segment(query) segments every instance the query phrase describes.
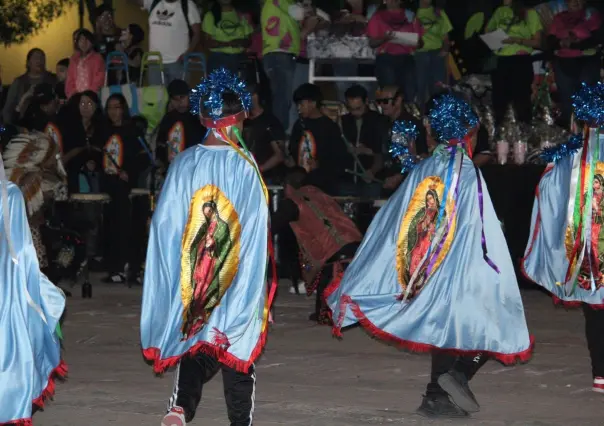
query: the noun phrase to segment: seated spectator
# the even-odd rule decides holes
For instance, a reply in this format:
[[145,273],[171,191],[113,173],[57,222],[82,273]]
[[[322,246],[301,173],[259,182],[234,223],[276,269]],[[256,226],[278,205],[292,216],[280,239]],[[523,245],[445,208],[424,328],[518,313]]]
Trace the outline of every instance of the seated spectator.
[[109,126],[104,130],[102,191],[106,193],[111,197],[105,222],[107,241],[107,250],[105,258],[106,267],[109,273],[103,282],[112,283],[125,283],[127,278],[135,279],[140,271],[135,268],[139,265],[132,265],[132,277],[125,277],[125,266],[133,252],[130,245],[131,215],[130,190],[137,181],[139,172],[136,166],[137,155],[141,147],[137,134],[137,128],[131,123],[127,102],[122,94],[113,94],[108,98],[105,108],[105,113]]
[[8,92],[3,110],[3,120],[4,124],[11,124],[19,119],[19,114],[27,109],[28,103],[33,95],[34,88],[37,84],[44,83],[56,84],[56,76],[46,69],[46,57],[44,51],[35,47],[28,52],[26,60],[26,73],[16,78],[11,85]]
[[105,76],[105,64],[102,56],[94,50],[94,37],[92,33],[85,29],[78,31],[76,53],[71,57],[65,86],[65,90],[67,98],[71,98],[74,94],[89,91],[98,93],[104,84]]
[[449,34],[453,28],[451,23],[446,13],[443,9],[433,5],[433,0],[420,0],[417,12],[417,18],[425,31],[422,38],[423,46],[416,51],[415,55],[418,95],[417,100],[418,104],[422,106],[438,91],[439,87],[447,84],[447,62],[450,47],[449,40]]
[[[354,85],[345,91],[346,105],[349,112],[342,117],[342,132],[350,145],[348,150],[352,149],[366,172],[364,180],[368,183],[383,169],[383,147],[387,145],[390,135],[390,125],[389,120],[378,112],[369,109],[368,100],[368,94],[365,88],[359,85]],[[355,160],[353,155],[349,155],[347,169],[363,174],[362,170]],[[363,179],[356,175],[351,178],[355,183]]]
[[269,182],[278,179],[284,159],[284,155],[283,150],[286,137],[283,127],[276,117],[270,112],[264,109],[263,102],[260,97],[258,85],[253,84],[248,86],[248,90],[252,95],[252,106],[248,117],[244,122],[244,139],[255,159],[264,178]]
[[[141,46],[145,36],[144,30],[138,24],[131,24],[123,30],[118,44],[116,48],[126,54],[128,58],[128,71],[130,83],[138,84],[141,71],[141,62],[144,51]],[[126,84],[126,76],[122,76],[118,80],[122,84]]]
[[558,93],[560,98],[561,116],[561,123],[565,128],[569,128],[572,112],[572,95],[580,89],[582,83],[592,85],[599,81],[602,65],[598,45],[604,42],[604,32],[601,13],[595,9],[587,8],[585,0],[567,0],[568,10],[555,15],[549,30],[548,43],[549,50],[554,51],[554,72]]
[[100,193],[100,174],[102,170],[102,162],[103,158],[102,149],[105,141],[103,135],[105,124],[98,96],[95,92],[88,91],[74,95],[70,98],[67,106],[60,116],[59,125],[63,139],[63,162],[67,170],[69,191],[73,193]]
[[308,184],[314,185],[328,193],[335,194],[338,190],[340,180],[344,177],[345,163],[347,156],[347,149],[339,127],[334,121],[321,113],[321,106],[323,98],[320,88],[313,84],[307,83],[300,86],[294,93],[294,101],[298,107],[300,117],[294,125],[290,139],[290,165],[296,165],[305,169],[308,173],[307,180]]
[[29,106],[24,116],[20,121],[21,126],[31,131],[36,131],[44,133],[56,144],[60,153],[63,153],[63,142],[57,119],[58,107],[58,100],[51,84],[43,83],[35,87],[33,96]]
[[233,0],[221,0],[213,2],[209,11],[203,16],[202,29],[205,45],[209,50],[207,65],[207,74],[214,70],[223,67],[238,75],[246,59],[245,51],[251,44],[251,37],[253,29],[241,11],[233,4]]
[[116,51],[123,31],[116,25],[114,17],[114,10],[107,3],[103,3],[96,8],[95,16],[96,16],[94,33],[99,52],[105,59],[109,53]]
[[60,105],[62,105],[66,102],[67,98],[65,92],[65,84],[67,77],[68,70],[69,64],[69,58],[64,58],[57,63],[56,68],[57,82],[54,89],[59,101]]
[[[370,45],[376,49],[375,73],[380,86],[395,85],[400,87],[406,99],[413,102],[416,96],[415,60],[413,55],[416,49],[423,47],[423,29],[413,12],[403,6],[403,0],[385,0],[383,7],[374,14],[369,21],[367,29],[367,34],[370,39]],[[409,46],[393,42],[394,32],[414,33],[418,34],[418,46]]]
[[200,120],[190,113],[190,106],[189,99],[190,89],[188,85],[185,81],[176,79],[172,81],[167,88],[170,99],[168,106],[168,111],[160,122],[157,135],[157,159],[162,162],[166,168],[179,153],[190,147],[202,142],[205,134],[205,128],[200,124]]

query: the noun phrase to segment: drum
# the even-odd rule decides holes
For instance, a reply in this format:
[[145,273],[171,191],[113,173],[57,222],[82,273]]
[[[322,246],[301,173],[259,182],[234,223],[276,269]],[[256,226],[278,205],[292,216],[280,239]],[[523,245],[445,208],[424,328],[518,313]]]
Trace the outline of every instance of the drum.
[[69,203],[99,203],[103,204],[111,202],[111,198],[108,194],[102,193],[77,193],[73,194],[69,197]]
[[131,190],[130,197],[131,199],[135,197],[146,196],[150,196],[150,190],[145,188],[134,188]]

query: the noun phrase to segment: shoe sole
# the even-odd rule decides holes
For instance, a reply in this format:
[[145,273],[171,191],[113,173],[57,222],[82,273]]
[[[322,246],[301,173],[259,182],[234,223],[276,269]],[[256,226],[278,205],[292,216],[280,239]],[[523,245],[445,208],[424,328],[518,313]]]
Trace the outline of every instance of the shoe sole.
[[592,388],[593,392],[604,394],[604,388],[595,387],[595,386]]
[[162,421],[161,426],[186,426],[186,423],[177,415],[167,414]]
[[467,418],[471,415],[467,414],[440,414],[425,410],[421,409],[417,409],[415,413],[425,418],[434,419],[443,419],[447,418],[452,419]]
[[438,379],[438,384],[451,398],[456,405],[468,413],[474,413],[480,411],[480,407],[468,393],[463,390],[456,379],[449,374],[443,374]]

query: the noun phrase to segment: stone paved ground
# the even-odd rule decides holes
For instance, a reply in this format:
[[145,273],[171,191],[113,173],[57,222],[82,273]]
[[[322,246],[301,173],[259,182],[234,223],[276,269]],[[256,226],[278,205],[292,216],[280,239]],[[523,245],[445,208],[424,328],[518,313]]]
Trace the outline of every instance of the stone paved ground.
[[[496,363],[488,363],[471,384],[484,409],[470,420],[429,422],[414,414],[428,378],[430,357],[403,353],[374,341],[360,330],[350,330],[341,342],[332,339],[328,329],[313,325],[305,320],[313,302],[302,296],[292,296],[283,291],[278,300],[277,323],[272,332],[266,352],[259,363],[255,426],[351,426],[388,424],[415,425],[473,425],[542,426],[546,425],[589,426],[604,425],[604,396],[590,392],[591,380],[588,355],[583,334],[583,319],[580,311],[569,312],[552,308],[548,297],[537,291],[523,291],[529,325],[538,343],[533,361],[526,365],[507,369]],[[158,425],[168,397],[171,393],[172,377],[156,378],[140,356],[138,323],[141,289],[98,285],[92,300],[82,300],[77,293],[68,301],[69,313],[64,329],[66,348],[65,358],[71,368],[68,382],[58,385],[56,398],[43,413],[36,415],[36,426],[51,426]],[[194,425],[227,426],[220,376],[208,385]]]

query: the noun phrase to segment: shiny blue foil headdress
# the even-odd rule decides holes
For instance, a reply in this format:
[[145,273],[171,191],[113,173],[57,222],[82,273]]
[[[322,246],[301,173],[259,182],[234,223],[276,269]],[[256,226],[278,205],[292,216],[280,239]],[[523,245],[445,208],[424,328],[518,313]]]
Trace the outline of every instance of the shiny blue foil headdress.
[[586,123],[592,127],[599,127],[604,125],[604,86],[600,81],[596,85],[590,86],[584,83],[579,91],[572,96],[574,111],[577,119]]
[[454,140],[462,141],[471,129],[475,128],[479,121],[478,117],[469,104],[460,98],[452,94],[444,94],[433,99],[433,105],[428,115],[431,127],[435,132],[437,137],[440,142],[448,142]]
[[414,143],[419,135],[419,131],[416,125],[412,122],[399,120],[394,122],[391,133],[391,142],[389,151],[393,158],[401,163],[401,173],[409,172],[416,164],[416,159],[411,150],[411,144]]
[[191,90],[190,99],[190,110],[192,114],[199,115],[202,109],[202,104],[208,112],[209,118],[216,120],[223,118],[223,102],[222,95],[226,92],[231,92],[235,94],[240,98],[242,106],[245,112],[249,112],[252,102],[251,95],[247,89],[245,82],[233,73],[223,68],[214,71],[206,78],[201,81],[196,87]]

